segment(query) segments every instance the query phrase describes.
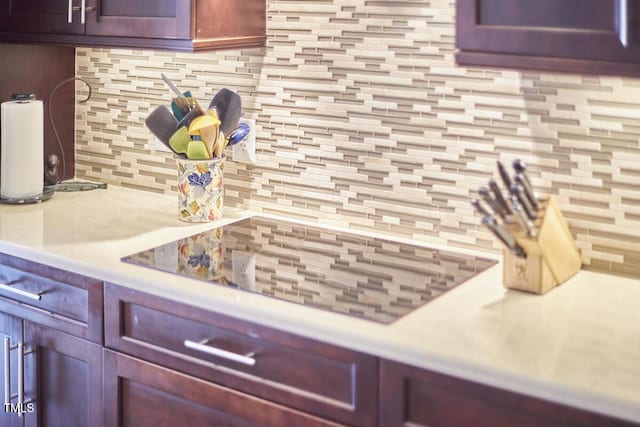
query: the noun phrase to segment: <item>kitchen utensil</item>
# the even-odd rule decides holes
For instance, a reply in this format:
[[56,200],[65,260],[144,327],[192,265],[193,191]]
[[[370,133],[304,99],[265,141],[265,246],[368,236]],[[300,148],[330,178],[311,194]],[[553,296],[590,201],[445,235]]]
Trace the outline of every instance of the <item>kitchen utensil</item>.
[[226,139],[223,132],[219,130],[218,134],[218,138],[215,145],[214,150],[214,156],[217,157],[221,157],[224,149],[226,146]]
[[173,83],[164,73],[161,73],[161,77],[163,80],[169,87],[177,96],[178,97],[183,97],[182,93]]
[[[171,108],[173,113],[177,120],[181,120],[184,116],[178,107],[176,102],[174,98],[171,104]],[[188,99],[193,97],[190,91],[187,91],[183,93],[183,96]]]
[[214,97],[209,105],[209,109],[215,108],[216,109],[221,122],[220,129],[226,135],[230,134],[238,125],[239,120],[242,114],[241,98],[237,93],[223,87]]
[[194,109],[189,111],[188,111],[186,115],[184,116],[182,120],[179,121],[177,126],[176,129],[180,128],[181,127],[185,127],[188,129],[192,121],[203,114],[199,109]]
[[525,162],[519,159],[515,159],[512,163],[513,168],[519,175],[528,197],[530,197],[531,202],[533,207],[537,210],[541,208],[539,204],[531,183],[526,172],[526,166]]
[[197,140],[193,139],[188,143],[186,155],[189,160],[209,160],[210,156],[206,146],[202,140]]
[[172,147],[169,144],[171,137],[175,132],[178,121],[166,106],[162,105],[154,109],[150,115],[146,118],[145,123],[147,127],[161,142],[174,151]]
[[188,145],[191,140],[188,130],[185,126],[182,126],[172,135],[169,141],[169,145],[171,149],[175,152],[179,154],[186,154]]
[[535,220],[537,217],[535,210],[531,206],[520,185],[513,183],[509,189],[511,194],[516,197],[517,200],[522,207],[527,217],[531,220]]
[[215,145],[219,137],[219,133],[220,120],[215,116],[208,114],[203,114],[193,120],[189,126],[189,135],[199,135],[204,142],[211,159],[215,156],[214,151]]
[[521,186],[524,191],[524,193],[532,207],[536,211],[540,209],[540,206],[536,197],[533,190],[527,182],[526,175],[520,172],[517,172],[514,177],[514,181]]
[[515,195],[511,195],[510,200],[514,213],[514,215],[523,231],[525,231],[529,237],[535,237],[536,235],[534,226],[526,215],[522,206]]
[[506,212],[504,212],[492,197],[489,191],[486,187],[481,187],[478,189],[478,193],[480,196],[496,215],[500,216],[504,220],[506,220]]
[[475,209],[478,213],[484,217],[487,216],[491,216],[491,214],[483,207],[478,199],[471,199],[471,204]]
[[172,101],[176,103],[176,107],[184,118],[190,111],[196,109],[202,112],[197,103],[193,97],[187,98],[183,94],[173,83],[166,75],[162,73],[161,76],[163,80],[176,95],[176,98]]
[[513,213],[509,205],[505,199],[500,189],[497,184],[494,180],[490,180],[488,184],[491,191],[493,193],[494,199],[498,205],[506,215],[512,215]]
[[515,239],[507,229],[503,226],[498,223],[496,219],[491,215],[483,217],[482,224],[486,226],[510,251],[512,253],[518,257],[522,258],[526,258],[526,254],[522,247],[517,243]]
[[502,163],[498,160],[497,163],[498,171],[506,189],[509,190],[512,184],[511,179],[508,172]]
[[245,123],[240,123],[236,129],[228,136],[227,141],[227,145],[232,146],[242,141],[249,135],[250,131],[250,126]]

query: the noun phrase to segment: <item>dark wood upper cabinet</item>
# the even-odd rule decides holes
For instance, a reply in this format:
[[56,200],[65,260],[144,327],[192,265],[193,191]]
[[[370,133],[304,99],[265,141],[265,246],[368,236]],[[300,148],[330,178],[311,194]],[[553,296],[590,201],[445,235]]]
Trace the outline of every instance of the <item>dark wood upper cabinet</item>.
[[0,23],[2,23],[2,30],[20,33],[40,33],[45,32],[59,34],[81,34],[85,31],[79,19],[69,22],[68,19],[69,4],[68,0],[60,0],[40,1],[36,0],[8,1],[2,0],[0,4],[2,4],[2,9],[0,12]]
[[576,72],[627,75],[640,75],[640,38],[638,28],[640,5],[637,0],[539,0],[534,2],[527,0],[457,0],[456,5],[456,62],[462,65],[477,65]]
[[76,46],[93,46],[151,48],[190,51],[263,46],[266,39],[266,0],[214,0],[210,1],[162,0],[24,0],[18,1],[0,0],[0,41],[28,43],[60,44]]

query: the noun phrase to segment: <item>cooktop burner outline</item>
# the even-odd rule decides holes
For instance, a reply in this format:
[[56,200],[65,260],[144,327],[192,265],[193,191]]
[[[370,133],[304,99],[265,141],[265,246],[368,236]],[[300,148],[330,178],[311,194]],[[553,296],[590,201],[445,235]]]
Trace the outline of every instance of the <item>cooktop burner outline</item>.
[[310,226],[287,221],[254,216],[121,258],[124,262],[210,282],[215,285],[227,286],[283,300],[381,323],[390,323],[427,303],[497,263],[495,260],[346,232],[330,230],[319,225]]

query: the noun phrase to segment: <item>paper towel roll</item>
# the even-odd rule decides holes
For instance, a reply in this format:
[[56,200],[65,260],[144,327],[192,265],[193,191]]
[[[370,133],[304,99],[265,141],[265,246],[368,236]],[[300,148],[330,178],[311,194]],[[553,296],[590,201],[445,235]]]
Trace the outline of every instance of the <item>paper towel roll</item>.
[[36,196],[43,192],[44,172],[44,164],[43,105],[42,101],[10,101],[1,104],[0,175],[0,198],[24,198]]

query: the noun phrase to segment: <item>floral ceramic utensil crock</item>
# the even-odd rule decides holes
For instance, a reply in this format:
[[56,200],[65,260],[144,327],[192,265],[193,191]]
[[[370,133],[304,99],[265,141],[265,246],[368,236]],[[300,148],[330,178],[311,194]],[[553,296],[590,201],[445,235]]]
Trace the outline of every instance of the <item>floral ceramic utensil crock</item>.
[[222,218],[223,210],[223,171],[225,156],[208,160],[199,160],[177,159],[178,177],[179,215],[180,220],[188,222],[209,222]]

